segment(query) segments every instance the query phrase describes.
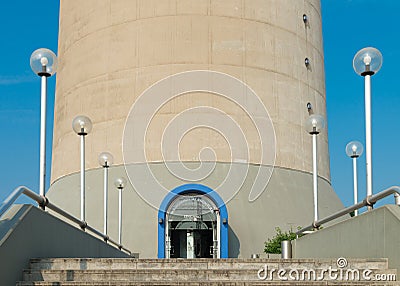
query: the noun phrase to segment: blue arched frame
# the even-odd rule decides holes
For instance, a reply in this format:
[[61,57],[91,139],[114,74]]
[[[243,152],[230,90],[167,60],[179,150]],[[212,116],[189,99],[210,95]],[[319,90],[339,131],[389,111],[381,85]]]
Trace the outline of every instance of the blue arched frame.
[[158,214],[158,258],[165,258],[165,225],[166,213],[172,201],[179,195],[192,191],[202,194],[206,195],[213,200],[219,209],[220,215],[220,258],[228,258],[228,214],[226,206],[222,199],[215,191],[208,187],[200,184],[186,184],[178,187],[169,192],[162,202]]

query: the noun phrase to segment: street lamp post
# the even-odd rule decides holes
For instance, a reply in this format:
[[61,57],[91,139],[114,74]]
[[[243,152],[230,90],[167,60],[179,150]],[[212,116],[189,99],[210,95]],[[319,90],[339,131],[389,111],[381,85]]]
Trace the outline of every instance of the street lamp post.
[[[367,197],[371,197],[373,193],[372,184],[372,150],[371,127],[371,76],[377,73],[380,69],[382,65],[382,55],[378,49],[372,47],[368,47],[358,51],[354,57],[353,62],[353,67],[356,73],[364,77],[365,89],[365,110],[366,146],[366,167],[367,189]],[[370,210],[374,207],[368,205],[368,210]]]
[[47,78],[50,77],[56,73],[57,65],[57,58],[55,54],[50,50],[43,48],[34,51],[30,58],[30,64],[32,69],[37,75],[41,77],[41,111],[40,142],[40,159],[39,192],[41,196],[45,197],[46,163],[46,110],[47,88]]
[[108,207],[108,169],[113,163],[113,157],[111,153],[107,152],[102,152],[99,156],[99,164],[103,167],[104,171],[104,213],[103,211],[104,217],[104,234],[107,235],[107,227]]
[[[306,123],[307,132],[312,135],[313,161],[313,189],[314,211],[314,225],[318,218],[318,180],[317,182],[318,176],[317,153],[317,136],[325,126],[325,122],[324,118],[320,115],[316,114],[311,114]],[[316,224],[315,227],[319,227]]]
[[81,220],[86,222],[85,217],[85,137],[92,129],[92,124],[91,120],[87,117],[82,115],[79,116],[75,117],[72,123],[73,130],[81,137],[81,161],[80,159],[81,165],[81,174],[80,178],[81,192]]
[[[346,146],[346,153],[351,159],[352,157],[353,165],[353,184],[354,200],[354,204],[358,204],[358,193],[357,172],[357,158],[361,156],[363,152],[363,147],[361,143],[357,141],[350,141]],[[357,216],[358,214],[358,210],[354,210],[354,215]]]
[[114,183],[118,190],[119,194],[119,215],[118,234],[118,242],[120,246],[122,243],[122,192],[124,188],[126,185],[126,179],[122,177],[121,178],[117,178]]

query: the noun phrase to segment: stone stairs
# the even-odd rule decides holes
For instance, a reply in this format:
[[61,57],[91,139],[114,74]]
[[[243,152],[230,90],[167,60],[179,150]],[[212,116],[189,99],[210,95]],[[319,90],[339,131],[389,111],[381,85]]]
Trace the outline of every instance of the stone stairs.
[[124,286],[133,285],[186,285],[190,286],[221,285],[328,285],[400,285],[400,281],[396,281],[397,275],[397,269],[389,269],[387,259],[298,259],[185,259],[128,259],[124,258],[114,259],[109,258],[91,259],[59,258],[55,259],[31,259],[29,269],[23,271],[23,281],[17,282],[17,286],[40,285],[47,286],[92,285]]

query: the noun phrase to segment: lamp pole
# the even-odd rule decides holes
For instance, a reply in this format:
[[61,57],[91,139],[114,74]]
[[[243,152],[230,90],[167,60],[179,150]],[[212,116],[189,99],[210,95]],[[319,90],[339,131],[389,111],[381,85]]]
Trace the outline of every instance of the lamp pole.
[[126,179],[122,177],[121,178],[117,178],[114,183],[118,190],[119,194],[119,210],[118,231],[118,242],[121,247],[122,243],[122,192],[126,184]]
[[313,186],[314,206],[314,221],[315,223],[318,219],[318,183],[317,178],[318,180],[318,176],[317,147],[317,137],[318,133],[311,133],[312,137],[313,155]]
[[[357,158],[361,156],[363,152],[363,147],[361,143],[357,141],[351,141],[353,142],[349,142],[346,146],[346,153],[351,159],[352,157],[353,167],[353,188],[354,204],[358,204],[358,190],[357,169]],[[358,210],[354,210],[354,215],[357,216],[358,214]]]
[[30,64],[32,69],[37,75],[41,77],[41,106],[40,123],[41,121],[40,130],[40,148],[39,179],[39,192],[42,197],[46,196],[45,195],[46,167],[46,118],[47,84],[47,78],[55,74],[57,67],[57,58],[53,51],[46,49],[42,48],[34,51],[31,56],[30,60]]
[[[365,141],[366,145],[366,167],[367,189],[367,197],[371,197],[373,193],[372,180],[372,152],[371,109],[371,76],[377,73],[380,69],[382,65],[382,56],[379,50],[376,49],[376,48],[369,47],[359,50],[354,57],[353,62],[353,67],[356,73],[364,77],[365,97],[365,119],[366,137]],[[372,210],[373,206],[368,206],[368,210]]]
[[102,152],[99,156],[99,164],[103,167],[104,171],[104,213],[103,211],[104,217],[104,224],[103,222],[104,228],[104,234],[107,235],[107,231],[108,205],[108,171],[109,167],[113,164],[113,157],[111,153],[107,152]]
[[[321,130],[324,128],[325,122],[324,118],[320,115],[316,114],[311,114],[307,121],[307,130],[310,135],[312,135],[312,144],[313,166],[313,191],[314,213],[314,225],[318,220],[318,216],[319,218],[318,211],[318,173],[317,150],[317,137]],[[317,227],[317,225],[314,226]]]
[[92,128],[92,123],[90,119],[85,116],[81,115],[74,118],[72,125],[73,129],[80,137],[80,146],[81,151],[80,162],[80,177],[81,197],[81,221],[86,221],[85,210],[85,135],[89,134]]

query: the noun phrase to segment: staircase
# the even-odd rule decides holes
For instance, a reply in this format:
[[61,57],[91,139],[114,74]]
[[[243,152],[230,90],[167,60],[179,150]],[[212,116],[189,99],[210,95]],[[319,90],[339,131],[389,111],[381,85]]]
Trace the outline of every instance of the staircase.
[[[124,258],[114,259],[69,259],[56,258],[58,259],[31,259],[30,264],[30,269],[23,271],[23,281],[17,282],[17,286],[40,285],[46,286],[107,285],[123,286],[134,285],[186,285],[190,286],[221,285],[356,285],[400,285],[400,281],[394,281],[397,277],[397,270],[389,269],[387,259],[298,259],[283,260],[279,259],[194,259],[190,260],[184,259],[128,259]],[[379,279],[387,281],[375,281]]]

